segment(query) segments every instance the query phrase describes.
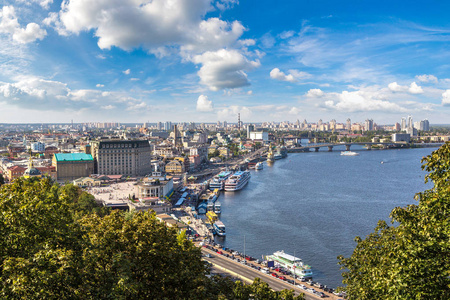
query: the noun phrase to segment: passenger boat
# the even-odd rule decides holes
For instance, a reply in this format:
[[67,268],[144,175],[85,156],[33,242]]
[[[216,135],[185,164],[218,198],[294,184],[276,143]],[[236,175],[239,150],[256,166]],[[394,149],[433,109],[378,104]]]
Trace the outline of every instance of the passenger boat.
[[303,262],[300,258],[287,254],[283,251],[278,251],[270,255],[266,256],[266,260],[270,261],[274,261],[275,264],[285,268],[289,270],[293,274],[294,274],[300,278],[312,278],[313,274],[310,266],[303,263]]
[[218,220],[213,225],[214,233],[220,236],[226,236],[225,226],[222,221]]
[[262,170],[263,168],[263,163],[262,162],[258,162],[255,166],[255,169],[258,170]]
[[214,211],[214,202],[210,201],[208,201],[207,204],[207,211]]
[[245,170],[247,171],[239,171],[234,174],[229,178],[226,180],[225,185],[225,191],[237,191],[242,189],[248,182],[251,176],[249,171]]
[[226,171],[224,171],[217,175],[212,178],[209,184],[210,189],[214,189],[223,190],[225,181],[227,180],[232,173],[233,172]]
[[277,154],[274,154],[273,158],[275,159],[273,160],[278,160],[283,158],[282,154],[280,153],[276,153]]
[[221,212],[221,203],[218,201],[217,200],[214,204],[214,211],[216,214],[220,214]]
[[359,153],[350,151],[342,151],[340,155],[343,156],[355,156],[359,155]]

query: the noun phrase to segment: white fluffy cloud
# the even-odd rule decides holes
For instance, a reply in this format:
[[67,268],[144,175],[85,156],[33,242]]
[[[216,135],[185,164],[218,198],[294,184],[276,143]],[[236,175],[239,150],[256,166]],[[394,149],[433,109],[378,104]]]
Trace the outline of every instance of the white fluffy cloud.
[[21,76],[13,83],[0,82],[0,102],[4,101],[8,104],[28,109],[60,111],[67,109],[73,109],[78,110],[82,108],[87,108],[98,109],[108,107],[112,109],[116,107],[121,110],[141,110],[147,107],[146,103],[120,92],[108,92],[97,90],[84,89],[76,90],[72,90],[64,83],[56,81],[48,80],[32,76]]
[[442,94],[442,105],[446,106],[450,105],[450,89],[448,89],[443,93]]
[[319,98],[324,96],[325,94],[322,90],[318,89],[311,89],[307,92],[306,96],[310,98]]
[[210,101],[206,95],[200,95],[198,98],[196,108],[197,111],[202,112],[209,112],[213,111],[213,104],[211,100]]
[[250,119],[252,115],[252,110],[245,106],[241,106],[233,105],[226,108],[219,110],[217,114],[219,120],[237,120],[238,114],[239,112],[242,120],[246,119]]
[[53,2],[53,0],[16,0],[16,2],[23,3],[27,5],[30,5],[31,3],[35,3],[39,4],[42,8],[46,9],[50,8],[49,7]]
[[395,103],[390,102],[384,99],[383,100],[383,95],[375,92],[359,90],[352,92],[344,91],[339,94],[333,93],[329,95],[331,99],[325,102],[325,106],[339,111],[351,112],[368,111],[402,112],[406,111],[404,108]]
[[131,70],[129,69],[122,71],[123,74],[128,75],[131,73]]
[[274,68],[270,73],[270,78],[282,81],[292,82],[296,82],[296,80],[292,74],[289,74],[287,75],[279,69],[278,68]]
[[416,78],[418,80],[421,82],[432,82],[436,83],[438,82],[438,78],[436,76],[432,75],[422,74],[424,75],[417,75]]
[[250,85],[246,72],[260,66],[259,60],[250,61],[237,50],[230,50],[222,49],[214,52],[207,51],[201,55],[198,55],[193,58],[193,62],[197,64],[202,64],[202,66],[198,72],[202,84],[208,86],[211,90],[215,91],[228,88],[236,88]]
[[21,28],[16,15],[15,10],[13,6],[4,6],[0,11],[0,20],[1,18],[0,27],[0,33],[4,33],[12,35],[13,40],[19,43],[24,44],[28,43],[33,42],[38,39],[42,40],[46,36],[47,32],[43,29],[36,23],[31,23],[27,24],[25,28]]
[[[181,46],[186,50],[212,50],[231,45],[243,34],[244,28],[238,21],[229,23],[216,18],[203,19],[207,12],[214,9],[210,0],[155,0],[151,1],[141,0],[68,0],[63,2],[61,10],[56,19],[53,15],[49,20],[58,27],[59,32],[74,33],[85,31],[94,30],[97,37],[99,48],[108,49],[114,46],[127,50],[142,46],[154,53],[162,53],[164,47]],[[230,1],[221,2],[230,4]]]
[[424,92],[423,91],[422,87],[419,86],[415,83],[417,82],[412,82],[409,87],[400,85],[396,82],[393,82],[389,84],[388,87],[392,92],[407,92],[411,94],[421,94]]
[[422,94],[423,92],[423,91],[422,87],[419,86],[414,82],[413,81],[408,89],[408,92],[412,94]]
[[296,70],[289,70],[289,74],[286,74],[283,72],[278,68],[274,68],[270,73],[270,77],[277,80],[290,82],[292,83],[305,79],[310,78],[313,76],[312,75],[306,72],[304,72]]

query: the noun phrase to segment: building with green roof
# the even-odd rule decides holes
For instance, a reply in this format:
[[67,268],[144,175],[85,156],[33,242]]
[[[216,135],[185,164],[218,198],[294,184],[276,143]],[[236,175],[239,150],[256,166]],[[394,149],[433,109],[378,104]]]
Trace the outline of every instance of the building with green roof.
[[94,172],[94,162],[93,158],[91,154],[79,153],[55,153],[51,164],[56,167],[57,179],[59,181],[71,181],[78,178],[83,177],[87,177]]

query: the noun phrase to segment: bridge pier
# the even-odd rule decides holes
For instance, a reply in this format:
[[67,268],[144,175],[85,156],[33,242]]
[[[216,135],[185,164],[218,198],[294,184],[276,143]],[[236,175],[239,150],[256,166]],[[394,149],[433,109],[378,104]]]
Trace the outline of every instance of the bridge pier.
[[383,149],[388,149],[388,145],[387,144],[383,144]]
[[319,152],[319,148],[321,147],[315,147],[314,150],[315,148],[315,152]]
[[333,146],[328,146],[328,152],[332,152]]
[[372,145],[368,144],[366,145],[367,149],[367,150],[371,150],[372,149]]
[[345,147],[346,147],[346,151],[350,151],[350,144],[346,144]]

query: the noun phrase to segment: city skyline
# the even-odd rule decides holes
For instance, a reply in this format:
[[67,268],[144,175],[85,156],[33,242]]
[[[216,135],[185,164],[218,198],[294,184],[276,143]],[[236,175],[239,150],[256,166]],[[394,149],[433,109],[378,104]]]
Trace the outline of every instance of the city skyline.
[[72,0],[65,1],[51,0],[6,0],[0,10],[0,123],[68,123],[72,118],[78,123],[92,122],[151,123],[168,121],[179,122],[213,123],[219,121],[235,122],[238,112],[245,123],[252,123],[306,120],[310,122],[337,120],[344,124],[347,118],[358,123],[370,118],[379,124],[394,124],[411,114],[416,121],[427,119],[433,124],[448,124],[450,108],[449,22],[446,13],[450,7],[450,3],[433,3],[418,1],[409,6],[383,1],[367,1],[361,4],[350,1],[297,1],[288,5],[268,1],[206,0],[143,1],[119,0],[104,1]]

